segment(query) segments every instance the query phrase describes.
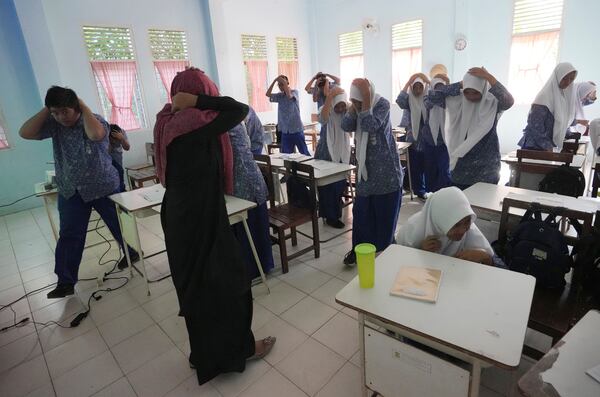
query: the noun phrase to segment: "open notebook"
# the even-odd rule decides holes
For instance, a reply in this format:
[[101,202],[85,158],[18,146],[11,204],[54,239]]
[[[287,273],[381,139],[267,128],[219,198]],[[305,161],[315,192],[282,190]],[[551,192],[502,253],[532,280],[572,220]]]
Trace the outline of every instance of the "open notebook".
[[399,271],[390,292],[391,295],[406,297],[418,300],[421,300],[433,303],[437,301],[438,293],[442,275],[442,271],[437,269],[432,269],[416,267],[402,267]]

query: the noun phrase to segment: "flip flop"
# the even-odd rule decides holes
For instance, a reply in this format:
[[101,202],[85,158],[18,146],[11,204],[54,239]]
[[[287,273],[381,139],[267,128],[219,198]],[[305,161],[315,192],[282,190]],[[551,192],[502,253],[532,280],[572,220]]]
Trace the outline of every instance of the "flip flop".
[[260,354],[256,354],[252,356],[247,359],[248,361],[253,360],[261,359],[265,357],[265,356],[269,354],[276,341],[276,337],[270,336],[268,336],[262,340],[263,342],[264,347],[264,351]]

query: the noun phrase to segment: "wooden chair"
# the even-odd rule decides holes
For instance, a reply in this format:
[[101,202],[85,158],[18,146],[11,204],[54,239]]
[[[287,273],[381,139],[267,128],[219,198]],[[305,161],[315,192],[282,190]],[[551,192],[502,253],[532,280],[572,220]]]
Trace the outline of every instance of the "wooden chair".
[[569,139],[564,141],[563,144],[562,152],[577,154],[579,150],[579,141],[581,137],[581,133],[571,133]]
[[591,192],[591,197],[596,198],[598,197],[598,191],[600,188],[600,163],[596,163],[593,167],[592,181]]
[[130,185],[131,189],[135,189],[143,187],[145,182],[150,181],[154,181],[155,183],[159,183],[158,177],[156,176],[155,165],[155,159],[154,142],[146,142],[145,146],[147,163],[144,163],[132,166],[126,167],[126,172]]
[[[319,233],[317,209],[317,193],[316,184],[314,176],[314,169],[309,165],[285,160],[284,163],[287,175],[291,175],[295,169],[296,177],[307,185],[309,189],[311,198],[315,204],[313,209],[295,207],[289,203],[274,206],[269,209],[269,219],[270,225],[276,235],[270,236],[273,242],[279,246],[283,274],[289,271],[288,262],[314,249],[315,258],[320,257],[320,250]],[[310,222],[311,222],[313,231],[312,244],[289,255],[287,253],[286,240],[291,238],[292,246],[297,246],[297,227]],[[290,235],[285,235],[288,229],[290,230]]]
[[569,166],[573,160],[574,154],[565,152],[558,153],[543,151],[521,149],[516,151],[517,157],[517,162],[513,164],[514,173],[511,177],[511,181],[510,185],[514,187],[521,187],[521,177],[522,173],[545,175],[563,164],[554,165],[550,164],[543,164],[527,161],[530,160],[539,160],[551,162],[562,163]]
[[[533,299],[528,323],[528,327],[547,335],[553,339],[553,345],[585,314],[582,305],[585,300],[582,295],[583,291],[580,285],[577,269],[573,269],[571,280],[562,290],[554,290],[536,286]],[[506,242],[509,230],[513,229],[519,221],[519,217],[510,214],[511,208],[527,210],[532,205],[528,202],[508,198],[504,198],[500,222],[498,240],[502,247]],[[543,214],[552,212],[557,215],[580,221],[582,225],[581,237],[591,232],[593,214],[589,213],[537,204]],[[542,357],[543,353],[529,346],[524,346],[523,352],[530,357],[537,359]],[[568,245],[573,246],[578,242],[578,237],[565,236]]]
[[275,190],[273,180],[273,174],[272,170],[271,159],[268,155],[258,154],[254,154],[254,159],[258,166],[265,180],[267,186],[269,197],[269,202],[271,208],[275,206]]

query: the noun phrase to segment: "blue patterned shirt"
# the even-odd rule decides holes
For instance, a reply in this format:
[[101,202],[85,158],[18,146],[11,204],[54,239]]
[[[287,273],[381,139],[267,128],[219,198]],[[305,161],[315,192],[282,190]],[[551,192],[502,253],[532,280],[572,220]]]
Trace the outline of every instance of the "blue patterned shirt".
[[357,186],[357,196],[381,195],[391,193],[401,189],[403,180],[403,174],[400,164],[395,139],[391,131],[390,110],[390,103],[385,98],[381,98],[374,107],[357,115],[348,111],[342,120],[342,129],[348,132],[356,131],[357,123],[361,123],[362,133],[370,135],[367,146],[365,163],[368,173],[368,180],[364,181],[360,177]]
[[253,108],[249,106],[249,112],[245,122],[246,124],[246,128],[251,144],[250,143],[252,154],[261,154],[263,150],[264,141],[265,137],[265,133],[264,128],[261,122]]
[[[414,136],[412,132],[412,121],[409,100],[409,95],[406,91],[401,91],[396,100],[396,102],[400,108],[404,110],[400,126],[405,128],[406,132],[406,142],[415,142]],[[437,146],[433,139],[432,133],[429,124],[424,121],[421,115],[420,126],[420,131],[414,148],[418,151],[423,151],[425,143],[430,146]],[[442,133],[438,134],[437,145],[444,144],[443,135],[443,130]],[[427,107],[424,102],[427,113],[427,118],[428,118],[431,107]],[[424,99],[425,101],[426,95]]]
[[[484,182],[493,184],[497,184],[499,180],[501,167],[499,145],[497,130],[498,117],[496,117],[494,124],[488,133],[463,157],[458,160],[455,167],[451,172],[451,177],[453,182],[460,185],[472,185],[478,182]],[[428,101],[435,106],[445,106],[445,101],[448,96],[455,96],[462,95],[460,82],[455,84],[446,85],[437,90],[430,90],[428,97]],[[498,113],[506,110],[513,106],[514,100],[512,96],[504,86],[499,82],[495,83],[488,91],[498,99]]]
[[532,104],[528,115],[527,124],[523,132],[523,137],[519,140],[518,145],[524,149],[535,150],[552,150],[556,146],[553,141],[554,118],[553,115],[545,105]]
[[250,140],[243,124],[239,124],[228,132],[232,147],[234,163],[233,164],[233,178],[234,186],[233,195],[239,198],[254,202],[260,205],[266,202],[268,198],[268,189],[261,172],[253,157],[250,147]]
[[295,90],[291,90],[292,98],[288,98],[285,93],[278,93],[270,95],[270,102],[278,103],[278,129],[283,133],[294,133],[303,132],[304,127],[301,119],[299,105],[299,96],[298,91],[294,89]]
[[104,139],[97,141],[90,140],[86,135],[82,115],[73,127],[65,127],[58,123],[53,117],[49,117],[45,122],[41,130],[41,139],[52,138],[55,163],[56,177],[59,194],[68,199],[78,192],[85,203],[107,196],[117,191],[120,183],[117,171],[112,164],[112,159],[109,153],[109,124],[100,116],[95,114],[96,119],[101,123],[105,131]]
[[[109,137],[109,152],[113,161],[120,165],[122,168],[123,164],[123,147],[120,141],[114,140]],[[121,131],[124,136],[126,140],[128,140],[128,136],[124,130]]]
[[[310,92],[313,96],[313,101],[317,103],[317,106],[319,110],[324,104],[326,100],[326,97],[323,90],[318,87],[312,86]],[[328,82],[329,84],[329,88],[330,90],[337,86],[336,84],[332,82]],[[316,96],[316,101],[314,100],[315,98]]]

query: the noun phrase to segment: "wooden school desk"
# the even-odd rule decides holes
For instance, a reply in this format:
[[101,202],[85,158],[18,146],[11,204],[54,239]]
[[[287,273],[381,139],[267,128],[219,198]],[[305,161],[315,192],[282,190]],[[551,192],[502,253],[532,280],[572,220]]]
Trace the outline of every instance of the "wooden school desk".
[[[124,241],[139,253],[142,272],[146,283],[148,295],[150,295],[149,285],[145,267],[145,260],[166,251],[164,250],[146,255],[143,253],[138,231],[137,218],[148,216],[147,214],[157,215],[159,208],[152,209],[161,205],[165,190],[160,184],[152,186],[112,195],[109,198],[115,203],[120,227]],[[270,293],[266,278],[251,235],[246,220],[248,216],[248,210],[256,207],[256,203],[226,195],[225,197],[229,221],[231,225],[242,222],[263,282]],[[130,270],[131,275],[133,275],[128,249],[124,251]]]
[[[544,175],[533,173],[522,172],[519,185],[524,187],[537,189],[539,182],[543,179]],[[501,161],[506,163],[509,167],[510,171],[510,185],[516,185],[515,181],[516,167],[519,159],[516,156],[516,151],[513,151],[501,157]],[[563,162],[551,161],[534,159],[522,158],[522,164],[534,164],[548,166],[549,168],[558,167],[564,164]],[[573,158],[569,166],[575,169],[582,170],[585,164],[586,156],[577,154],[572,156]]]
[[[336,302],[357,311],[359,315],[359,341],[362,366],[362,390],[365,397],[369,390],[387,396],[478,396],[481,368],[492,366],[514,370],[519,366],[535,283],[535,279],[531,276],[393,244],[388,247],[375,261],[375,287],[370,289],[360,289],[358,276],[337,294]],[[404,266],[412,266],[439,269],[443,271],[437,302],[431,303],[389,295],[399,269]],[[429,353],[392,337],[386,331],[391,331],[469,364],[467,370],[451,361]]]
[[519,390],[523,396],[532,397],[554,397],[558,396],[595,397],[600,396],[600,383],[585,372],[600,364],[600,312],[592,310],[587,313],[559,342],[519,380],[518,384]]

